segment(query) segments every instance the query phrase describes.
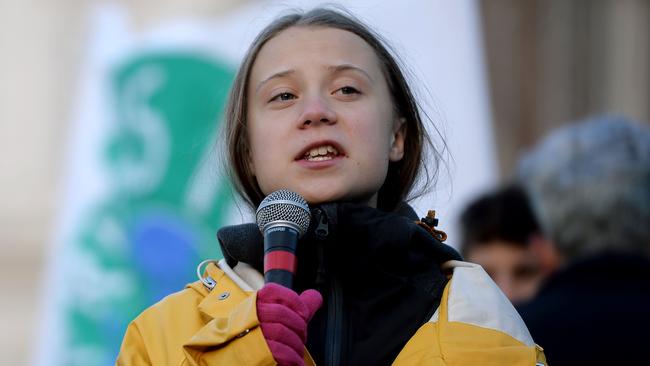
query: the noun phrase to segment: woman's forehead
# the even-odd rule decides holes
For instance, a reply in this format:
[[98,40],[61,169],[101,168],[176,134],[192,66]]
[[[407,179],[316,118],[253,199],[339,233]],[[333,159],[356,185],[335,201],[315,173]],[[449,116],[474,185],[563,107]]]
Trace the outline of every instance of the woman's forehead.
[[379,61],[375,51],[367,42],[357,35],[348,31],[329,27],[295,26],[284,30],[268,41],[260,50],[253,64],[251,72],[251,81],[258,82],[278,73],[294,70],[322,68],[326,71],[338,71],[342,65],[351,65],[364,71],[371,77],[378,77],[382,75]]

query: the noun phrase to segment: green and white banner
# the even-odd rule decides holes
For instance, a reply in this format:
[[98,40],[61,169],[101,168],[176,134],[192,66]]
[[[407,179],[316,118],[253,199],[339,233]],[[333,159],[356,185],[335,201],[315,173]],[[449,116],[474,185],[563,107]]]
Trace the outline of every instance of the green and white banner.
[[[172,44],[149,46],[135,37],[115,39],[127,35],[119,8],[97,8],[93,50],[100,53],[90,55],[90,84],[82,84],[79,111],[70,151],[70,179],[63,203],[62,228],[58,235],[52,274],[53,294],[47,350],[39,364],[70,366],[113,365],[127,324],[142,310],[195,280],[195,266],[205,258],[221,258],[215,235],[217,228],[232,220],[232,189],[220,170],[217,141],[222,112],[234,74],[234,69],[208,50]],[[114,46],[113,51],[96,47]]]
[[[149,52],[132,56],[116,67],[109,80],[115,114],[109,132],[92,153],[100,155],[99,168],[105,171],[109,189],[104,197],[88,205],[69,241],[68,261],[73,265],[66,268],[66,283],[78,283],[88,279],[96,280],[77,287],[62,307],[69,327],[65,348],[73,350],[106,350],[105,354],[99,353],[99,359],[112,360],[126,325],[143,309],[194,280],[194,268],[202,259],[221,257],[214,239],[215,228],[222,226],[224,214],[229,212],[230,196],[228,183],[216,175],[217,159],[209,159],[214,152],[218,119],[232,78],[232,71],[212,59],[181,52],[168,51],[157,53]],[[76,361],[67,359],[63,364],[89,365],[89,359]]]

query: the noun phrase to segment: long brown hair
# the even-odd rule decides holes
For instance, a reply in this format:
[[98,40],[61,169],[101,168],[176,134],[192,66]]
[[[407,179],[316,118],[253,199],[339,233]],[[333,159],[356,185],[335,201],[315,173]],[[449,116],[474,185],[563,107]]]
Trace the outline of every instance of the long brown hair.
[[237,191],[253,208],[257,207],[266,195],[261,190],[249,164],[250,149],[247,128],[247,89],[250,72],[260,50],[266,42],[288,28],[296,26],[309,27],[328,27],[348,31],[360,37],[373,48],[378,58],[389,87],[396,115],[405,120],[405,133],[404,156],[400,161],[390,163],[384,184],[379,189],[377,207],[388,212],[394,210],[398,204],[406,200],[423,166],[426,173],[423,187],[427,186],[433,177],[429,175],[429,170],[422,164],[423,148],[425,143],[429,145],[433,152],[434,164],[433,175],[437,174],[440,155],[431,142],[424,127],[417,102],[400,67],[391,52],[391,48],[381,37],[350,14],[345,14],[341,11],[324,8],[316,8],[305,13],[293,13],[278,18],[259,33],[248,50],[234,80],[225,113],[225,137],[227,141],[229,170]]

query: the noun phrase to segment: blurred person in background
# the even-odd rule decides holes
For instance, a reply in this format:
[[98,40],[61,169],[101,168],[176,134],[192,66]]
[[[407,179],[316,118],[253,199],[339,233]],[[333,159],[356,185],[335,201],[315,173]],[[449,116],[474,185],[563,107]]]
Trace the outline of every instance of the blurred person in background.
[[533,336],[543,345],[551,365],[576,365],[647,364],[648,331],[650,322],[650,128],[619,118],[601,117],[559,129],[550,135],[519,163],[519,176],[530,195],[532,204],[542,227],[552,244],[535,247],[546,270],[558,270],[543,285],[535,299],[519,309]]
[[460,218],[461,236],[461,246],[463,257],[469,262],[480,264],[512,302],[516,304],[530,300],[536,293],[545,275],[531,246],[543,240],[537,220],[534,216],[525,192],[520,186],[512,184],[480,196],[463,211]]

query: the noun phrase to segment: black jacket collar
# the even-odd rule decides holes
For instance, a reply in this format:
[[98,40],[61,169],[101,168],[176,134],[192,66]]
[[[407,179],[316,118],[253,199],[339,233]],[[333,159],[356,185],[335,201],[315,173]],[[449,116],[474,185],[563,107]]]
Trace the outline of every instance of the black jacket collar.
[[[261,272],[263,267],[263,238],[258,227],[255,223],[247,223],[243,224],[226,226],[218,230],[217,236],[222,253],[229,266],[233,267],[240,261],[249,264]],[[412,207],[403,201],[394,212],[400,215],[414,221],[418,220],[418,216]],[[441,261],[445,261],[449,259],[460,259],[460,257],[454,249],[443,244],[441,248]],[[332,211],[333,205],[324,205],[325,210]],[[316,223],[312,222],[310,229],[313,232]],[[329,212],[330,217],[336,213]]]
[[[324,296],[324,304],[310,322],[307,347],[318,364],[357,365],[390,365],[407,342],[432,315],[439,305],[447,279],[440,268],[441,264],[450,259],[460,260],[461,256],[452,248],[438,241],[430,233],[413,223],[418,218],[410,206],[403,203],[391,218],[378,214],[344,204],[331,203],[314,207],[312,211],[314,217],[310,228],[298,245],[298,267],[293,286],[298,293],[307,288],[317,289]],[[233,266],[239,261],[250,264],[261,272],[263,267],[263,238],[255,223],[224,227],[217,233],[223,254],[229,265]],[[317,216],[326,214],[330,234],[324,239],[316,236]],[[348,209],[361,213],[361,218],[351,215]]]

